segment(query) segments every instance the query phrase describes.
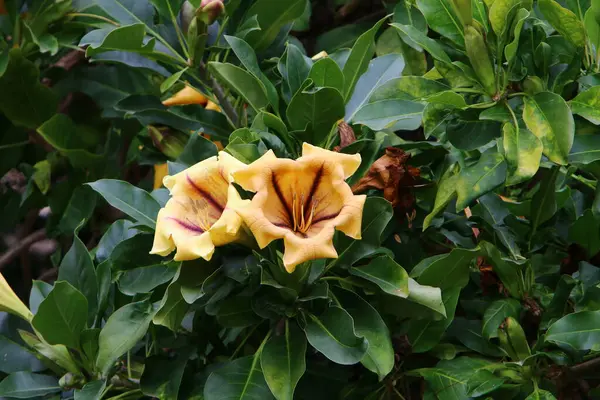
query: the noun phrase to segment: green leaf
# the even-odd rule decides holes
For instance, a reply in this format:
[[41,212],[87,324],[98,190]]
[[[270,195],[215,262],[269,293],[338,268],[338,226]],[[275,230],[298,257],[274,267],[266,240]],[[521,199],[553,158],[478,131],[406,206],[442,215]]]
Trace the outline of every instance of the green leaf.
[[261,30],[249,32],[246,38],[248,43],[256,50],[266,50],[274,41],[282,28],[287,24],[302,16],[306,7],[306,0],[257,0],[246,13],[247,17],[256,15]]
[[13,124],[31,129],[35,129],[55,114],[58,104],[58,99],[51,89],[41,84],[39,80],[39,71],[37,66],[23,56],[21,50],[17,48],[9,51],[9,58],[4,74],[0,74],[0,110]]
[[260,363],[258,359],[258,354],[253,357],[244,357],[225,363],[222,367],[211,373],[206,382],[204,389],[204,400],[220,400],[224,399],[235,400],[269,400],[274,398],[264,378]]
[[368,342],[368,347],[366,355],[361,362],[365,367],[379,376],[380,382],[388,374],[390,373],[394,366],[394,351],[392,345],[390,333],[388,328],[376,309],[372,306],[364,299],[355,293],[342,289],[335,292],[337,298],[341,303],[345,310],[350,314],[354,321],[354,326],[357,334],[363,336]]
[[66,233],[70,234],[76,230],[79,225],[84,225],[92,215],[96,204],[97,196],[95,192],[85,185],[75,188],[59,222],[59,229],[62,233]]
[[128,220],[122,219],[114,222],[106,231],[100,240],[96,249],[95,254],[96,260],[101,263],[107,260],[116,246],[123,241],[130,238],[139,232],[131,226],[135,224]]
[[514,299],[502,299],[493,302],[490,306],[486,308],[483,318],[482,333],[484,337],[488,339],[497,337],[497,330],[507,317],[511,317],[518,319],[521,308],[520,302]]
[[285,327],[285,332],[279,336],[272,336],[266,344],[263,349],[260,356],[260,361],[265,380],[271,391],[277,400],[293,400],[296,386],[306,370],[306,352],[307,346],[306,339],[302,332],[294,325],[290,327],[290,322],[286,320]]
[[519,127],[507,121],[503,127],[503,145],[506,159],[508,166],[508,176],[506,182],[507,185],[514,185],[525,181],[533,177],[538,171],[543,150],[543,146],[540,140],[528,130]]
[[507,61],[510,65],[515,58],[517,54],[518,47],[523,26],[526,20],[530,14],[526,9],[520,8],[517,12],[515,17],[514,28],[514,35],[513,39],[510,43],[505,46],[504,53]]
[[[148,1],[130,0],[96,0],[92,3],[101,9],[121,25],[126,25],[136,23],[143,23],[147,25],[153,24],[154,8]],[[82,2],[83,4],[87,2]]]
[[216,62],[209,62],[208,65],[210,71],[222,82],[237,93],[257,111],[267,107],[270,103],[267,95],[267,90],[262,82],[254,76],[245,70],[232,64]]
[[460,175],[454,173],[454,167],[450,167],[440,179],[437,185],[437,190],[433,208],[431,212],[425,217],[423,224],[423,232],[428,228],[435,217],[444,210],[456,195],[456,185]]
[[424,306],[434,311],[445,318],[446,318],[446,310],[442,298],[440,288],[431,286],[421,285],[413,279],[409,277],[409,295],[407,300]]
[[359,109],[354,118],[354,123],[365,125],[374,130],[392,129],[393,130],[416,130],[421,124],[422,117],[425,106],[420,103],[404,100],[387,99],[385,100],[373,101]]
[[83,294],[67,282],[60,281],[55,284],[53,289],[41,303],[37,312],[33,319],[32,324],[37,331],[41,334],[46,342],[54,345],[61,344],[73,349],[78,349],[80,342],[80,334],[86,326],[88,311],[88,302]]
[[507,166],[503,156],[492,148],[484,153],[482,155],[476,164],[472,165],[461,170],[456,183],[457,200],[456,205],[456,210],[459,211],[468,206],[477,198],[493,190],[503,184],[506,178]]
[[251,46],[242,39],[232,36],[225,35],[224,37],[238,58],[247,70],[255,77],[261,81],[264,86],[269,101],[275,110],[278,110],[279,106],[279,97],[276,89],[272,83],[261,70],[255,53]]
[[421,353],[429,351],[438,344],[446,330],[453,320],[461,288],[456,286],[445,290],[442,294],[442,299],[445,309],[446,318],[438,321],[429,319],[411,319],[408,323],[407,335],[411,344],[413,353]]
[[128,352],[145,335],[152,320],[154,313],[152,305],[147,301],[141,301],[128,304],[118,309],[109,318],[100,333],[99,340],[99,352],[96,361],[96,366],[103,376],[107,375],[119,357]]
[[220,306],[217,315],[217,320],[222,326],[229,327],[243,327],[250,326],[261,321],[257,314],[253,311],[251,297],[239,295],[241,296],[231,297],[223,301]]
[[576,135],[569,156],[569,162],[579,164],[589,164],[600,159],[600,135]]
[[374,39],[377,32],[387,17],[380,20],[370,29],[361,35],[355,43],[343,68],[343,72],[345,79],[345,90],[343,93],[345,102],[347,102],[352,94],[359,78],[367,69],[370,61],[374,55],[375,49]]
[[546,19],[558,32],[561,35],[567,39],[577,47],[584,47],[586,43],[586,33],[582,22],[573,12],[568,9],[563,7],[557,2],[553,0],[539,0],[538,3],[540,10]]
[[600,311],[584,311],[567,315],[554,323],[550,326],[545,336],[545,341],[567,346],[575,350],[588,350],[597,348],[600,338]]
[[572,112],[585,118],[596,125],[600,125],[600,86],[594,86],[589,89],[578,94],[570,103]]
[[181,290],[181,284],[174,280],[167,289],[157,311],[152,320],[155,325],[160,325],[166,327],[174,332],[178,331],[185,316],[189,308],[189,306],[184,299]]
[[406,271],[389,256],[381,256],[373,260],[365,266],[359,267],[353,267],[349,270],[351,274],[362,278],[374,283],[382,289],[386,293],[404,298],[408,296],[409,292],[408,275]]
[[177,399],[184,372],[189,356],[189,352],[183,347],[177,357],[170,357],[163,355],[156,355],[149,357],[145,360],[143,373],[140,380],[140,387],[143,393],[148,396],[160,399]]
[[354,240],[345,236],[337,238],[336,247],[339,257],[330,263],[330,268],[335,264],[349,267],[361,259],[375,253],[380,247],[382,233],[394,214],[390,203],[383,198],[369,197],[366,201],[363,211],[361,235],[362,240]]
[[86,309],[88,310],[88,322],[92,326],[98,309],[98,284],[93,261],[84,243],[75,235],[73,240],[73,244],[61,262],[58,273],[58,280],[65,281],[69,283],[86,297],[87,301]]
[[592,257],[600,251],[600,220],[596,219],[591,209],[587,209],[584,214],[573,223],[569,229],[569,240],[580,245],[586,250],[589,257]]
[[347,102],[346,107],[345,120],[350,123],[354,118],[356,114],[369,100],[371,96],[376,90],[387,82],[395,78],[399,77],[405,65],[403,57],[399,54],[390,54],[385,56],[376,58],[370,61],[367,71],[360,77],[353,92],[351,97]]
[[468,283],[469,277],[469,268],[472,260],[479,255],[479,249],[467,249],[455,248],[449,253],[437,258],[432,263],[426,263],[427,258],[417,265],[411,272],[411,276],[417,280],[422,285],[426,285],[438,287],[443,290],[447,288],[458,287],[462,288]]
[[117,51],[136,52],[149,57],[153,57],[153,51],[155,40],[152,39],[144,43],[144,38],[146,33],[144,24],[135,24],[113,28],[109,28],[94,30],[85,35],[81,40],[79,46],[87,46],[86,51],[86,56],[89,57],[105,52],[112,51]]
[[551,392],[541,389],[537,388],[524,400],[556,400],[556,398]]
[[74,167],[81,168],[97,165],[103,158],[101,155],[95,154],[87,150],[88,145],[83,142],[80,130],[68,116],[63,114],[56,114],[37,128],[37,132],[53,147],[68,158]]
[[543,223],[553,217],[557,210],[556,195],[556,180],[559,173],[559,167],[554,167],[553,169],[547,172],[541,184],[539,189],[534,196],[531,203],[530,219],[533,232]]
[[310,71],[308,78],[311,79],[316,87],[329,87],[337,89],[341,93],[343,93],[344,87],[344,76],[342,71],[335,61],[328,57],[316,61]]
[[493,30],[498,37],[502,37],[504,33],[512,24],[511,12],[521,4],[521,0],[495,0],[489,7],[489,20]]
[[532,97],[525,97],[525,106],[523,110],[523,118],[529,130],[540,139],[543,145],[543,154],[547,156],[551,161],[563,165],[568,163],[567,159],[573,143],[575,128],[573,116],[567,104],[561,96],[557,94],[549,92],[541,92]]
[[598,50],[600,47],[600,11],[595,11],[593,6],[585,12],[584,24],[587,35],[590,40],[592,45]]
[[469,320],[462,317],[456,317],[448,330],[448,335],[452,336],[466,347],[478,353],[494,357],[502,357],[504,354],[497,346],[491,343],[485,338],[482,335],[482,322],[479,320]]
[[479,397],[489,393],[501,387],[505,383],[505,378],[499,377],[494,375],[491,371],[485,370],[480,370],[473,375],[467,382],[467,391],[469,397]]
[[339,91],[333,88],[326,87],[298,91],[292,99],[286,112],[292,130],[303,131],[308,128],[310,135],[306,141],[310,143],[318,145],[324,142],[327,136],[338,120],[342,119],[344,115],[344,104],[343,99]]
[[349,313],[340,307],[329,307],[322,315],[318,316],[311,314],[307,314],[307,321],[304,329],[309,343],[316,349],[332,361],[338,364],[347,365],[355,364],[361,361],[367,352],[368,348],[368,343],[365,338],[356,334],[353,320]]
[[481,245],[488,262],[492,264],[496,273],[507,290],[509,294],[516,298],[521,299],[530,289],[529,284],[525,279],[523,271],[523,266],[509,259],[505,258],[501,252],[492,244],[482,240]]
[[446,130],[448,139],[452,145],[459,149],[467,151],[475,150],[487,144],[500,136],[500,124],[493,121],[484,121],[477,119],[463,119],[461,118],[453,121],[448,124]]
[[429,27],[459,45],[459,47],[464,47],[464,32],[463,25],[459,17],[454,11],[452,0],[417,0],[418,9],[422,12],[426,19]]
[[430,38],[424,33],[413,26],[394,23],[390,25],[407,36],[419,46],[428,52],[433,58],[446,63],[451,63],[450,59],[440,44],[434,40]]
[[0,354],[2,354],[2,363],[0,363],[0,372],[8,374],[20,371],[35,372],[43,371],[47,369],[34,354],[27,349],[9,339],[4,336],[0,335]]
[[74,395],[74,400],[100,400],[104,391],[106,387],[106,381],[102,380],[97,380],[85,384],[82,389],[75,390]]
[[183,74],[187,72],[188,68],[187,67],[173,74],[162,82],[160,86],[160,90],[162,94],[168,91],[174,84],[178,82]]
[[177,272],[177,269],[171,266],[160,264],[162,265],[146,266],[125,271],[120,277],[118,283],[120,291],[124,294],[131,296],[142,293],[148,293],[158,286],[171,280]]
[[142,189],[136,187],[127,182],[123,181],[108,179],[103,179],[88,184],[97,192],[112,206],[123,212],[141,224],[154,229],[156,224],[156,219],[160,206],[156,200],[148,193]]
[[28,372],[17,372],[7,376],[0,384],[0,396],[13,398],[26,399],[30,399],[47,395],[60,392],[61,388],[56,377],[46,375],[36,374]]
[[289,98],[291,98],[302,86],[309,74],[312,66],[312,60],[308,61],[298,47],[291,43],[288,43],[286,53],[286,60],[283,74],[289,91]]

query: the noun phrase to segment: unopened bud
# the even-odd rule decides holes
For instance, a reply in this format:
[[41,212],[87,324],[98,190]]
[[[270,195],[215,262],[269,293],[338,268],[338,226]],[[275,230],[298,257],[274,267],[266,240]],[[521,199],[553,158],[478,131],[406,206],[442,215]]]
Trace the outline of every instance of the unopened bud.
[[215,22],[221,14],[225,11],[225,7],[222,0],[202,0],[200,6],[197,11],[197,16],[205,21],[209,25]]
[[170,158],[175,159],[181,154],[189,138],[188,134],[165,127],[156,127],[149,125],[147,129],[155,147],[165,155]]

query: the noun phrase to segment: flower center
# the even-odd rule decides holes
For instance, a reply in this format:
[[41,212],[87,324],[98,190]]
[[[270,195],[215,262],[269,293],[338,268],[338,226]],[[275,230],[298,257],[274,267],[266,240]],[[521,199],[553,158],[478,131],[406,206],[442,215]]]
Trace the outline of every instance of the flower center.
[[198,227],[205,232],[209,230],[216,220],[220,217],[211,212],[211,208],[207,200],[202,198],[203,199],[191,199],[185,204],[181,204],[186,210],[188,214],[185,219],[191,224]]
[[318,205],[318,200],[311,201],[310,212],[306,218],[305,216],[306,212],[305,211],[305,201],[304,194],[301,195],[299,199],[297,195],[294,192],[293,196],[292,209],[293,231],[298,232],[305,234],[309,229],[312,223],[315,213],[315,211]]

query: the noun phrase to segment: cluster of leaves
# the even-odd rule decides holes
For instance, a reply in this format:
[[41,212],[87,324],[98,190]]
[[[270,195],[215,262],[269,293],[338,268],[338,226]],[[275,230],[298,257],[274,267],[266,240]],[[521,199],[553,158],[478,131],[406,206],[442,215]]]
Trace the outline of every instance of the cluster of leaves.
[[[202,14],[200,1],[157,0],[84,0],[40,1],[0,0],[0,205],[0,231],[9,233],[38,226],[60,245],[46,261],[45,279],[32,282],[28,305],[34,316],[30,323],[0,313],[0,398],[131,399],[149,397],[165,399],[470,399],[573,399],[600,396],[593,373],[600,360],[600,187],[600,2],[593,0],[502,0],[332,1],[328,6],[309,0],[229,0],[216,22]],[[158,212],[170,195],[155,179],[165,167],[171,175],[216,154],[218,146],[246,164],[272,149],[278,157],[297,158],[302,141],[362,157],[362,165],[347,183],[368,195],[363,214],[362,241],[336,234],[337,259],[309,261],[289,275],[281,266],[281,242],[259,251],[236,245],[218,249],[211,261],[179,261],[150,254]],[[166,106],[161,102],[189,84],[220,106],[222,113],[197,104]],[[15,263],[8,250],[0,264],[12,283],[21,266],[28,290],[31,272],[27,255]],[[366,17],[311,36],[320,21],[341,22],[351,13],[374,12]]]

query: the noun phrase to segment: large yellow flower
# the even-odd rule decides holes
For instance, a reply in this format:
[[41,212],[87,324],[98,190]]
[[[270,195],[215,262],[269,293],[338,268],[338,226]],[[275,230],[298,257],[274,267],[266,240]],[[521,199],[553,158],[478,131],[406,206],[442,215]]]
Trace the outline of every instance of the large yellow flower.
[[150,253],[165,256],[177,249],[174,259],[180,261],[202,258],[210,261],[216,246],[220,246],[240,240],[244,232],[241,218],[234,210],[242,200],[232,184],[232,173],[246,165],[224,152],[220,152],[218,156],[211,157],[173,176],[166,176],[163,183],[170,190],[172,197],[158,215],[153,247]]
[[23,302],[19,298],[14,292],[0,272],[0,312],[7,312],[15,315],[20,317],[29,322],[31,322],[33,316],[31,312]]
[[337,253],[332,240],[336,228],[354,239],[360,239],[362,214],[366,195],[354,195],[345,180],[355,172],[361,163],[360,155],[350,155],[332,152],[304,143],[302,157],[296,160],[278,159],[271,150],[258,160],[233,174],[235,181],[245,189],[257,193],[251,201],[245,200],[237,210],[254,235],[259,246],[263,248],[276,239],[283,239],[285,245],[284,264],[288,272],[293,272],[298,264],[310,260],[324,258],[337,258]]

